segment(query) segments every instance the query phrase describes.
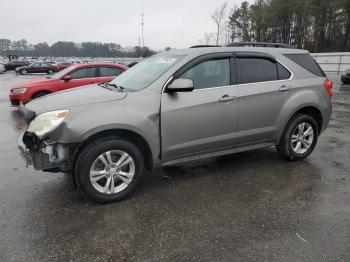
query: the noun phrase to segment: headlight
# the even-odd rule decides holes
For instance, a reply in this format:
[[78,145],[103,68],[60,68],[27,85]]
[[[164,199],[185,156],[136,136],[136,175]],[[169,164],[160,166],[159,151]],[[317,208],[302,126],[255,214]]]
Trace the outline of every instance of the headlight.
[[10,90],[12,91],[11,92],[14,94],[22,94],[26,92],[27,88],[14,88]]
[[47,133],[52,131],[60,125],[65,119],[68,115],[69,114],[69,110],[56,110],[58,111],[54,111],[43,113],[37,116],[34,120],[30,122],[28,129],[29,132],[31,132],[35,133],[38,137],[42,137]]

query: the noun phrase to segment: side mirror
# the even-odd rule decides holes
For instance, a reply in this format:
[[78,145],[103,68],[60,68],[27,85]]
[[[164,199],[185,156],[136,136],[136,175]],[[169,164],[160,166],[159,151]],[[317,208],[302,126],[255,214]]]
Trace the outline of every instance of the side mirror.
[[174,80],[170,85],[168,85],[166,90],[168,93],[181,92],[189,92],[194,90],[194,86],[192,80],[183,78],[182,78]]
[[73,78],[69,75],[65,75],[62,79],[62,80],[67,81],[71,80]]

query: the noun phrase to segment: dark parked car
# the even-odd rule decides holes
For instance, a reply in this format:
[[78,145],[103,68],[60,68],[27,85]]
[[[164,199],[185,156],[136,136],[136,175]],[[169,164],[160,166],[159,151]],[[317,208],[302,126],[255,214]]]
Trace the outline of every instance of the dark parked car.
[[341,77],[341,81],[345,84],[349,84],[350,82],[350,69],[346,70],[346,71],[342,73]]
[[59,71],[57,67],[57,66],[44,62],[35,62],[31,64],[30,65],[18,67],[15,69],[16,73],[24,74],[31,73],[44,73],[51,74],[55,72]]
[[19,67],[31,65],[30,64],[28,61],[11,61],[9,62],[8,63],[4,65],[6,70],[8,71],[10,70],[14,70]]

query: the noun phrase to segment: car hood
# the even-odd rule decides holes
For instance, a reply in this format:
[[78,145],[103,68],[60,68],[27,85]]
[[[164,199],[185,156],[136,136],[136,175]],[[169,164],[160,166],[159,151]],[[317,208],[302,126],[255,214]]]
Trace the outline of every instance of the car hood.
[[22,82],[14,85],[15,88],[20,87],[25,87],[27,88],[33,86],[37,86],[39,84],[46,84],[54,82],[60,80],[55,79],[43,78],[40,78],[32,80]]
[[41,113],[55,110],[64,109],[68,109],[79,106],[86,105],[92,106],[97,103],[102,103],[111,101],[124,99],[127,95],[127,93],[121,92],[114,90],[107,89],[97,85],[88,85],[90,86],[85,86],[71,89],[64,91],[54,93],[37,99],[33,100],[25,105],[26,110],[32,111],[37,115]]

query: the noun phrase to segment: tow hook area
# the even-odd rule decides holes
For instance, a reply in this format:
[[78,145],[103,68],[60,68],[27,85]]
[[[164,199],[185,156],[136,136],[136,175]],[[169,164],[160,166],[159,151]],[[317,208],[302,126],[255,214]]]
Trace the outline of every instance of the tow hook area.
[[40,170],[48,170],[57,169],[57,171],[65,171],[70,170],[71,164],[69,159],[70,149],[70,145],[60,144],[54,141],[48,140],[41,140],[37,137],[35,133],[25,132],[23,135],[23,143],[32,156],[32,162],[35,169]]

